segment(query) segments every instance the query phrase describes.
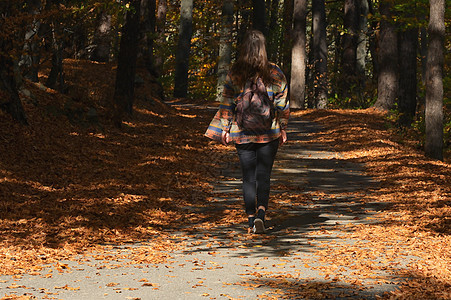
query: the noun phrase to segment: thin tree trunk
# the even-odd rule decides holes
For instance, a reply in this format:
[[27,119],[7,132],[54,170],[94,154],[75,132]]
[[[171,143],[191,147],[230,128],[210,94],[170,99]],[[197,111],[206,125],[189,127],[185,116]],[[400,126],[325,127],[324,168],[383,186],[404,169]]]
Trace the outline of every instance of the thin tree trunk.
[[391,21],[391,7],[390,0],[382,0],[380,3],[380,12],[382,16],[380,27],[379,50],[378,60],[379,60],[378,93],[378,97],[374,105],[375,108],[386,111],[390,109],[394,106],[397,95],[398,84],[397,79],[397,66],[398,62],[397,41],[396,27]]
[[222,10],[222,19],[220,33],[219,50],[218,71],[217,94],[217,101],[220,101],[220,97],[222,96],[223,88],[226,77],[227,76],[228,68],[231,62],[232,46],[232,28],[233,24],[234,2],[233,0],[224,0]]
[[103,10],[98,17],[96,29],[94,33],[94,37],[93,39],[94,47],[90,59],[94,61],[101,62],[108,62],[109,60],[111,48],[112,38],[111,32],[112,26],[112,16]]
[[193,27],[192,20],[193,4],[193,0],[181,0],[179,39],[177,48],[176,57],[175,83],[173,96],[177,98],[186,98],[188,91],[188,74],[189,64],[190,50]]
[[314,89],[315,107],[323,109],[327,107],[327,89],[328,91],[327,82],[327,54],[328,52],[326,38],[326,25],[325,0],[313,0],[312,13],[313,11],[313,42],[314,64]]
[[280,27],[278,22],[279,18],[279,0],[272,0],[271,3],[270,9],[268,41],[268,55],[270,60],[274,62],[279,63],[280,57],[279,53]]
[[[370,24],[371,28],[371,33],[369,37],[369,48],[373,70],[372,71],[372,78],[373,82],[377,82],[379,71],[378,57],[377,50],[377,45],[378,43],[376,33],[378,25],[376,21],[372,20]],[[373,15],[375,14],[373,7],[373,5],[372,0],[368,0],[368,9],[370,14]]]
[[341,40],[342,37],[341,32],[336,26],[332,30],[332,36],[334,36],[334,48],[333,46],[334,52],[334,56],[331,73],[331,77],[334,83],[331,86],[331,93],[336,99],[340,92],[340,65],[341,57],[342,53],[341,48],[342,43]]
[[425,151],[427,156],[439,160],[443,160],[443,74],[444,54],[445,20],[444,21],[445,9],[445,0],[430,0],[430,15],[428,28],[429,42],[427,59],[426,82],[426,108],[425,112],[426,130]]
[[[313,35],[313,29],[311,32],[311,37],[309,40],[309,45],[308,49],[310,50],[307,54],[306,74],[305,79],[306,77],[306,104],[307,108],[316,108],[315,89],[314,84],[315,86],[315,57],[313,43],[314,40]],[[311,27],[313,28],[313,16],[312,19],[312,23]]]
[[290,107],[305,109],[305,82],[306,60],[306,24],[307,4],[307,0],[294,0],[293,25],[293,37],[292,60],[291,74],[290,93]]
[[253,12],[253,28],[258,30],[262,32],[265,36],[267,36],[266,15],[266,11],[265,0],[252,0]]
[[127,2],[132,8],[126,12],[125,24],[123,25],[119,53],[114,96],[115,112],[113,118],[114,123],[116,127],[121,127],[122,120],[124,113],[132,114],[133,108],[135,75],[136,71],[136,64],[139,41],[139,32],[140,0],[132,0]]
[[[367,48],[368,36],[367,38],[368,28],[368,21],[367,16],[369,12],[369,7],[368,0],[360,0],[359,29],[356,56],[356,67],[357,75],[359,79],[360,93],[365,89],[366,81],[366,77],[365,72],[366,68]],[[360,94],[360,98],[364,97]]]
[[343,44],[342,62],[341,91],[341,96],[345,98],[352,98],[354,95],[353,90],[358,88],[357,63],[356,59],[357,57],[357,49],[359,34],[359,24],[360,0],[345,0],[344,9],[344,27],[345,33],[342,40]]
[[[18,66],[25,70],[23,75],[28,79],[34,82],[38,82],[38,67],[40,59],[40,49],[38,41],[39,40],[38,35],[40,26],[40,22],[35,17],[32,22],[27,27],[27,32],[25,33],[25,37],[24,52]],[[27,12],[32,15],[38,15],[41,5],[41,0],[34,0],[27,3]]]
[[428,39],[427,28],[423,27],[421,27],[420,32],[420,39],[421,41],[420,46],[421,66],[421,79],[424,86],[426,82],[426,67],[427,63],[428,43]]
[[89,44],[88,37],[88,30],[87,26],[77,26],[74,30],[72,44],[72,51],[71,55],[76,59],[87,59],[89,58],[88,51],[88,42]]
[[155,57],[155,70],[157,73],[157,78],[163,74],[163,64],[164,60],[162,50],[164,44],[165,46],[165,28],[167,8],[167,0],[158,0],[158,6],[156,16],[156,32],[157,38],[156,36],[157,41],[156,43],[158,46]]
[[62,36],[58,22],[53,22],[52,27],[51,25],[52,31],[51,42],[52,48],[52,52],[53,52],[51,61],[52,63],[52,67],[46,82],[46,86],[50,88],[55,89],[63,93],[65,92],[66,88],[63,69],[63,52],[64,44],[62,40]]
[[292,41],[293,14],[294,0],[284,0],[283,22],[282,45],[281,47],[282,51],[282,69],[286,75],[288,84],[290,82],[291,74],[291,63]]
[[418,37],[418,28],[412,28],[398,32],[398,52],[402,53],[402,57],[399,61],[399,84],[398,105],[398,109],[400,114],[399,123],[401,126],[408,127],[410,126],[415,115],[417,103],[417,59]]

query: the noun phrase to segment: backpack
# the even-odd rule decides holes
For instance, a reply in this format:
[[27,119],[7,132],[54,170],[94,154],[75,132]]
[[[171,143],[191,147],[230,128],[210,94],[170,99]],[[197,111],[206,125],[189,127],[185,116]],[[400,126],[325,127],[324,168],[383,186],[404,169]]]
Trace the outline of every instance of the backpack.
[[245,88],[241,96],[237,98],[236,109],[236,119],[238,127],[243,131],[254,134],[261,134],[270,130],[275,116],[275,111],[274,102],[269,97],[265,86],[261,78],[258,78],[256,82],[252,82],[248,81],[245,86]]

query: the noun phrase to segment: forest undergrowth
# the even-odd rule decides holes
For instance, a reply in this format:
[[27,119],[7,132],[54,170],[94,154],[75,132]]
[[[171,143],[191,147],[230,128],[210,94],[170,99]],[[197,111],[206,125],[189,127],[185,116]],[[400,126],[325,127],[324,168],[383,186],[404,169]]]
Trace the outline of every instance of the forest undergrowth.
[[[136,248],[135,261],[153,263],[164,262],[168,251],[183,247],[183,243],[174,243],[168,238],[184,224],[193,224],[193,228],[207,228],[224,224],[245,222],[241,207],[231,207],[227,212],[193,213],[185,208],[191,206],[207,206],[212,197],[210,182],[218,175],[221,162],[235,158],[231,147],[214,144],[202,136],[214,112],[204,109],[186,106],[169,106],[153,95],[154,88],[146,74],[140,74],[145,83],[137,86],[134,116],[126,119],[121,129],[116,128],[109,122],[115,70],[113,65],[66,59],[65,65],[68,94],[64,95],[29,82],[25,84],[34,97],[22,96],[30,126],[16,124],[7,114],[0,113],[0,274],[44,273],[44,266],[91,251],[108,251],[112,245],[145,242],[146,248]],[[361,247],[351,248],[345,245],[327,245],[317,253],[322,259],[354,269],[356,276],[372,277],[371,269],[380,267],[372,260],[375,252],[399,250],[402,254],[421,258],[406,268],[393,267],[390,271],[407,279],[400,290],[386,296],[398,299],[418,297],[450,299],[451,281],[451,167],[448,163],[431,160],[387,128],[387,120],[380,112],[369,110],[306,110],[292,113],[323,125],[324,130],[312,135],[312,141],[323,143],[341,154],[344,160],[364,163],[368,174],[379,182],[378,187],[354,193],[363,202],[386,202],[389,206],[377,215],[380,223],[349,226],[342,236],[362,240]],[[331,280],[347,280],[332,268],[324,268],[325,277]],[[289,206],[283,199],[274,199],[274,204],[282,209]],[[400,254],[394,251],[391,258]]]

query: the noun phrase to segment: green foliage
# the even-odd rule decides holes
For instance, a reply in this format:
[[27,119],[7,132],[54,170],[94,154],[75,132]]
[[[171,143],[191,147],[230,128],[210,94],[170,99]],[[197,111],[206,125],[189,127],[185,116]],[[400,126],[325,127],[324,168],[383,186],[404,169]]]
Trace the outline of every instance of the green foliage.
[[[191,52],[189,64],[189,86],[188,93],[190,98],[206,100],[214,100],[216,91],[216,86],[217,80],[216,69],[219,37],[218,33],[221,20],[220,15],[216,12],[221,11],[222,1],[196,1],[193,11],[193,34],[191,42]],[[156,51],[161,51],[162,55],[165,59],[164,64],[164,68],[165,74],[160,78],[167,94],[171,95],[173,90],[175,70],[175,55],[178,38],[179,16],[180,4],[178,1],[169,3],[166,28],[166,41],[165,45],[156,45]]]

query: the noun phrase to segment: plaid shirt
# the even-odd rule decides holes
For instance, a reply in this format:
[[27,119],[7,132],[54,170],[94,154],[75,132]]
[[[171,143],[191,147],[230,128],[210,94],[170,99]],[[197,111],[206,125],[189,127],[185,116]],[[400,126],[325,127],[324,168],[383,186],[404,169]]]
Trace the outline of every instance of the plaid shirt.
[[231,77],[228,75],[225,82],[223,94],[219,110],[219,116],[222,127],[221,129],[230,133],[231,141],[237,144],[251,143],[265,143],[280,138],[280,129],[286,129],[288,122],[290,112],[287,97],[287,86],[286,79],[281,69],[276,64],[271,64],[271,74],[274,79],[274,83],[266,85],[269,98],[274,100],[274,104],[276,109],[276,117],[273,122],[271,129],[267,132],[263,134],[253,135],[246,132],[245,134],[238,126],[235,117],[236,101],[239,95],[243,93],[242,89],[233,84]]

